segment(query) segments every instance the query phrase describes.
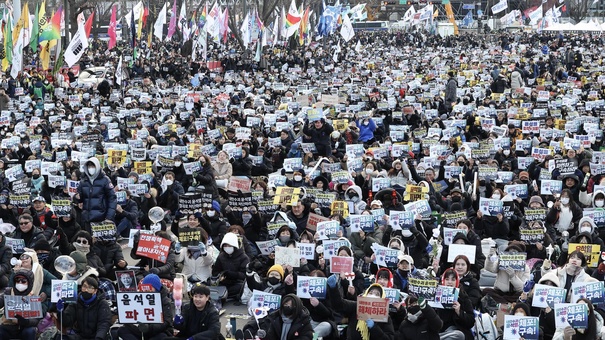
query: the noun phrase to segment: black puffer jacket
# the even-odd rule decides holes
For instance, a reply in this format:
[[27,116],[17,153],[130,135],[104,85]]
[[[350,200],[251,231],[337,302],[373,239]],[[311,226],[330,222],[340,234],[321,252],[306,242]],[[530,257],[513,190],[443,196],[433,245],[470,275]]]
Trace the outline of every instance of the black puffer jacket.
[[12,269],[10,264],[10,260],[12,257],[12,248],[6,245],[6,239],[4,236],[0,236],[1,241],[0,242],[0,284],[4,283],[5,285],[8,281],[8,278],[12,272]]
[[82,214],[81,218],[86,225],[91,222],[100,222],[106,220],[110,220],[114,221],[116,212],[117,201],[113,186],[109,178],[103,174],[100,164],[97,158],[93,157],[86,162],[85,167],[91,164],[95,166],[96,171],[92,176],[86,173],[80,183],[78,190],[79,199],[83,204]]
[[37,227],[33,226],[31,230],[27,233],[23,233],[18,226],[13,233],[12,238],[21,239],[25,240],[25,247],[33,249],[35,244],[39,241],[46,239],[41,229]]
[[111,314],[109,305],[103,294],[99,292],[96,298],[88,305],[79,296],[77,303],[68,304],[63,313],[63,323],[64,327],[72,328],[82,339],[104,339],[108,333],[111,325]]
[[249,262],[249,258],[242,249],[235,248],[233,253],[230,255],[223,251],[220,252],[212,269],[212,275],[216,276],[222,272],[225,276],[224,285],[228,285],[244,281],[245,279],[246,266]]
[[183,323],[179,325],[175,325],[175,328],[179,330],[179,337],[197,340],[214,339],[218,339],[221,325],[218,313],[215,307],[209,302],[207,302],[205,308],[201,311],[198,310],[193,303],[186,305],[182,308],[182,315],[184,319]]
[[112,279],[115,278],[114,268],[120,260],[124,260],[122,249],[119,244],[114,242],[110,241],[106,243],[101,243],[100,241],[94,243],[92,250],[102,261],[108,278]]
[[[313,340],[313,329],[310,322],[311,321],[309,312],[303,305],[300,299],[295,294],[290,294],[282,298],[282,302],[287,297],[291,297],[294,304],[295,310],[292,323],[285,339],[292,340]],[[266,332],[266,336],[262,338],[270,340],[277,339],[284,339],[282,332],[283,321],[281,309],[271,313],[266,317],[260,320],[260,328]],[[244,332],[250,329],[253,333],[256,333],[258,329],[254,320],[253,320],[244,327]]]
[[[422,313],[412,322],[408,317],[399,325],[399,335],[398,339],[403,340],[439,340],[440,338],[439,333],[443,323],[433,308],[427,305],[422,311]],[[417,310],[409,309],[408,311],[408,315],[413,314],[409,311],[413,311],[414,316],[420,309],[416,306]]]
[[[168,254],[166,262],[163,263],[157,260],[151,259],[146,257],[142,257],[136,254],[136,251],[138,247],[138,239],[135,239],[134,246],[132,249],[130,254],[133,259],[139,259],[139,262],[135,265],[141,268],[143,268],[148,265],[150,269],[149,273],[155,273],[161,278],[169,280],[174,280],[175,276],[175,266],[176,256],[174,252],[174,244],[171,244],[170,250]],[[148,273],[141,270],[137,271],[136,270],[137,280],[148,274]],[[157,270],[153,269],[156,268]]]

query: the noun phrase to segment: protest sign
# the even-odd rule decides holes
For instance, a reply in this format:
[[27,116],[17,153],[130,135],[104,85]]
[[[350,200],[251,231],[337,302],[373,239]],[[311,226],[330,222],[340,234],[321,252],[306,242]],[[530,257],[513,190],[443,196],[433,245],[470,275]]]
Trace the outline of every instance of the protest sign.
[[503,213],[503,202],[500,200],[484,198],[485,197],[480,197],[479,208],[479,209],[484,215],[489,216],[496,216]]
[[54,197],[51,201],[52,208],[54,212],[54,214],[58,217],[66,217],[71,216],[71,201],[68,199],[56,199]]
[[307,223],[307,229],[314,231],[316,231],[318,223],[321,222],[331,220],[327,217],[326,217],[313,213],[309,213]]
[[76,280],[51,280],[51,302],[56,303],[60,299],[66,302],[77,302],[78,285]]
[[275,204],[281,205],[282,204],[293,205],[297,204],[301,190],[300,188],[284,187],[279,187],[276,189],[276,193],[274,197],[273,202]]
[[297,296],[301,298],[309,298],[314,297],[320,299],[325,299],[326,295],[327,282],[327,278],[322,277],[297,276]]
[[526,208],[524,212],[525,212],[525,217],[524,217],[526,222],[539,221],[544,221],[546,217],[547,211],[545,208]]
[[461,233],[466,236],[467,232],[467,230],[463,229],[457,229],[444,227],[443,230],[443,235],[444,233],[443,239],[443,243],[444,245],[448,245],[452,244],[454,237],[459,233]]
[[358,232],[360,229],[367,233],[375,232],[374,223],[374,216],[370,215],[349,215],[350,223],[350,228],[351,232]]
[[121,324],[153,323],[156,324],[164,322],[163,317],[161,294],[160,293],[144,292],[118,292],[116,298],[118,314],[118,319]]
[[43,317],[42,312],[42,302],[40,296],[20,296],[4,294],[4,316],[6,319],[17,320],[16,316],[18,315],[26,319],[37,319]]
[[323,254],[325,259],[327,260],[331,260],[332,256],[337,256],[338,254],[337,252],[339,248],[343,246],[347,246],[350,247],[350,243],[348,240],[344,239],[340,239],[336,240],[327,240],[323,241],[323,246],[324,250]]
[[555,328],[564,328],[570,326],[574,328],[574,329],[587,328],[588,324],[588,306],[583,303],[560,303],[555,305]]
[[458,223],[462,220],[467,218],[467,214],[466,211],[462,210],[463,211],[445,212],[442,215],[442,226],[447,227],[453,228],[456,227]]
[[518,198],[524,199],[528,198],[528,189],[527,184],[515,184],[513,185],[505,185],[504,188],[504,192],[509,195],[510,195],[513,200],[517,199]]
[[407,184],[404,199],[406,201],[418,201],[424,199],[425,199],[425,194],[428,194],[429,188],[424,186],[419,186]]
[[318,234],[320,239],[325,240],[330,238],[335,237],[340,229],[340,225],[339,221],[329,220],[328,221],[324,221],[320,222],[317,224],[316,233]]
[[571,288],[571,297],[570,301],[578,301],[578,299],[583,298],[590,300],[593,305],[597,308],[599,308],[605,304],[604,291],[604,284],[602,280],[598,282],[573,282]]
[[542,180],[540,184],[540,194],[543,195],[549,195],[560,194],[562,190],[562,181],[560,180]]
[[185,227],[179,227],[178,239],[181,244],[181,246],[198,245],[201,239],[201,228],[192,228],[187,226]]
[[92,231],[92,237],[101,240],[105,240],[110,241],[115,240],[116,236],[116,226],[114,222],[108,221],[107,222],[103,221],[104,222],[91,222],[90,224]]
[[178,195],[178,199],[179,211],[183,214],[187,215],[188,214],[193,214],[198,212],[202,212],[202,204],[203,206],[202,197],[202,193],[187,193],[183,195]]
[[11,183],[12,193],[12,194],[17,195],[29,195],[31,192],[31,179],[29,178],[22,178]]
[[274,252],[276,247],[278,243],[277,239],[271,239],[273,240],[265,241],[257,241],[256,244],[260,251],[262,255],[268,255]]
[[300,249],[287,247],[275,246],[275,264],[281,264],[284,268],[288,265],[294,267],[292,268],[300,267]]
[[528,228],[524,227],[520,227],[519,231],[520,233],[520,240],[527,243],[528,244],[535,244],[539,242],[543,242],[545,233],[543,228],[535,229]]
[[594,244],[585,244],[569,243],[568,253],[578,250],[584,254],[586,258],[587,266],[593,268],[598,267],[600,254],[601,254],[600,245]]
[[534,293],[532,301],[532,307],[536,307],[543,308],[547,307],[554,308],[555,303],[563,303],[566,301],[567,291],[565,288],[561,288],[540,284],[536,284],[534,288]]
[[408,282],[409,284],[408,293],[416,296],[417,297],[422,297],[428,301],[434,301],[436,291],[438,284],[438,280],[434,279],[409,278]]
[[136,252],[136,255],[143,256],[152,259],[157,260],[163,263],[166,263],[167,257],[170,251],[171,241],[167,239],[157,236],[146,234],[140,234],[140,238]]
[[459,293],[459,288],[445,286],[439,285],[436,290],[434,303],[431,305],[437,308],[448,309],[453,308],[453,303],[457,301]]
[[389,223],[394,230],[410,229],[413,225],[414,227],[415,212],[411,211],[399,211],[391,210],[389,213]]
[[314,260],[315,258],[315,243],[306,243],[298,242],[296,245],[300,252],[301,259],[303,258],[309,260]]
[[393,288],[383,288],[385,295],[385,297],[389,300],[389,304],[392,305],[401,301],[401,292],[399,289]]
[[354,258],[346,256],[332,256],[330,260],[330,272],[338,274],[341,273],[353,273]]
[[252,192],[244,192],[237,194],[230,194],[228,199],[229,205],[233,211],[239,212],[243,211],[247,211],[249,207],[253,206],[252,199]]
[[14,254],[22,254],[24,251],[25,245],[25,241],[21,238],[18,239],[16,238],[5,237],[5,244],[10,247],[11,247],[13,255]]
[[253,290],[252,295],[249,301],[248,306],[248,310],[250,315],[254,315],[253,314],[254,309],[261,308],[269,308],[269,313],[273,311],[279,310],[281,303],[281,295],[269,293],[257,290]]
[[499,255],[499,270],[504,270],[509,267],[510,267],[516,271],[521,271],[525,270],[526,262],[526,253],[520,253],[518,254],[503,254]]
[[563,158],[565,159],[554,159],[553,166],[554,169],[558,169],[561,175],[573,174],[578,167],[578,161],[575,159]]
[[357,299],[357,320],[366,320],[371,319],[376,322],[388,322],[389,304],[389,299],[385,298],[380,298],[360,296]]
[[600,208],[595,209],[591,209],[585,208],[583,211],[583,217],[588,217],[592,218],[597,228],[601,228],[605,227],[605,210]]
[[469,260],[470,264],[475,264],[476,257],[476,253],[477,249],[475,245],[459,244],[450,244],[449,247],[448,256],[447,261],[451,263],[453,262],[456,256],[461,255],[465,255]]
[[371,248],[374,252],[375,258],[375,263],[379,266],[391,268],[396,268],[399,261],[398,257],[400,250],[396,249],[392,249],[387,247],[382,246],[377,243],[373,243]]
[[521,339],[528,340],[535,340],[539,339],[539,318],[530,316],[523,316],[505,315],[504,317],[503,340],[517,340]]
[[230,177],[227,189],[232,192],[238,192],[238,190],[242,192],[249,192],[251,186],[252,180],[246,177],[237,177],[234,176]]

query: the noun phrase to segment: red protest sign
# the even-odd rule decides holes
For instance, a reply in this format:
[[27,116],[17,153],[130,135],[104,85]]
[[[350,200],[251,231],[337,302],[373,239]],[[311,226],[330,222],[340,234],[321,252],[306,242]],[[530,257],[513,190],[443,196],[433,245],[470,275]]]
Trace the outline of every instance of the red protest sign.
[[161,237],[152,235],[144,234],[140,234],[140,238],[137,249],[136,254],[142,256],[156,260],[165,263],[170,250],[171,243],[170,240],[165,239]]
[[354,258],[352,257],[336,256],[332,256],[330,262],[330,272],[333,273],[348,273],[353,272],[353,268]]
[[314,213],[310,213],[308,217],[307,225],[307,229],[309,230],[316,231],[317,225],[320,222],[327,221],[331,220],[327,217],[325,217]]
[[233,192],[238,192],[239,189],[243,192],[249,192],[250,190],[251,185],[252,181],[250,179],[246,178],[231,177],[228,184],[228,191]]
[[388,322],[389,303],[389,299],[385,298],[365,297],[359,296],[357,299],[357,320],[366,320],[371,319],[377,322]]

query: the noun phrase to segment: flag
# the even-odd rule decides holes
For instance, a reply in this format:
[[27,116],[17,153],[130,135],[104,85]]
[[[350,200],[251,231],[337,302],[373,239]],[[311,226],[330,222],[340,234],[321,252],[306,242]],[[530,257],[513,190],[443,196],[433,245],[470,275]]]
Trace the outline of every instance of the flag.
[[360,53],[362,50],[362,46],[360,41],[359,39],[355,47],[355,51],[358,53]]
[[364,11],[366,6],[366,2],[362,4],[358,4],[349,10],[350,19],[354,21],[355,20],[365,20],[366,17],[367,19],[367,12],[365,12],[365,19],[364,16]]
[[145,15],[144,16],[145,10],[142,11],[140,11],[138,19],[137,36],[137,40],[140,40],[142,35],[142,29],[144,25]]
[[[22,8],[22,12],[13,29],[12,34],[12,38],[16,46],[17,42],[17,38],[18,39],[20,35],[22,39],[24,37],[22,36],[21,35],[21,31],[24,30],[28,31],[29,27],[28,28],[29,18],[28,3],[26,2],[24,6]],[[29,35],[29,31],[27,34]]]
[[244,47],[247,48],[251,41],[251,28],[250,13],[247,13],[242,23],[242,25],[240,29],[241,33],[241,37],[243,42]]
[[[22,71],[23,67],[23,49],[24,41],[23,43],[24,38],[25,30],[21,29],[19,36],[18,36],[14,46],[13,51],[11,70],[10,74],[13,78],[17,78],[18,74]],[[26,20],[25,14],[22,13],[20,20]],[[27,8],[27,2],[23,9]]]
[[268,308],[266,307],[259,307],[261,308],[256,308],[254,311],[254,317],[257,321],[267,316],[268,314]]
[[280,20],[278,28],[278,37],[286,38],[287,30],[285,26],[286,24],[286,14],[285,9],[282,5]]
[[530,25],[533,25],[537,23],[539,19],[543,18],[543,7],[541,4],[538,8],[530,13],[529,13],[528,17],[530,18]]
[[[14,23],[18,22],[22,13],[21,0],[13,0],[12,4],[12,8],[13,22]],[[11,3],[8,1],[5,3],[8,5]],[[17,38],[13,38],[14,41]],[[13,32],[15,31],[13,27]]]
[[203,29],[205,25],[206,21],[207,13],[207,1],[204,5],[203,9],[200,15],[199,22],[199,27]]
[[220,36],[225,44],[228,38],[229,29],[228,25],[229,19],[229,14],[228,7],[225,7],[225,9],[222,13],[220,17]]
[[134,11],[131,11],[130,14],[130,23],[131,21],[130,28],[130,32],[131,38],[130,36],[131,44],[131,48],[134,48],[136,45],[136,35],[135,26],[134,15]]
[[302,18],[300,14],[296,8],[295,2],[296,1],[292,0],[290,7],[286,16],[285,26],[286,28],[286,38],[288,38],[294,34],[298,29]]
[[309,7],[307,7],[302,18],[300,22],[299,29],[299,45],[302,46],[305,44],[305,39],[308,34],[309,18]]
[[121,86],[122,84],[123,75],[122,60],[122,56],[121,54],[117,65],[116,68],[115,74],[116,80],[117,85]]
[[112,10],[110,22],[108,29],[109,42],[108,43],[108,50],[110,50],[114,47],[116,46],[117,39],[116,28],[117,24],[116,19],[117,5],[112,6]]
[[474,21],[472,15],[472,11],[469,11],[465,16],[462,21],[462,25],[468,28],[471,27],[471,26]]
[[446,14],[447,17],[451,24],[452,23],[454,27],[454,34],[458,36],[459,32],[457,24],[455,20],[455,18],[453,10],[451,3],[447,3],[445,6]]
[[343,18],[343,23],[341,27],[340,33],[343,38],[347,43],[349,41],[353,38],[354,34],[354,30],[351,22],[348,16],[349,15],[344,15]]
[[186,16],[186,3],[187,2],[183,1],[179,14],[177,25],[178,29],[182,32],[183,31],[183,27],[185,27],[187,19]]
[[65,51],[64,56],[65,61],[69,67],[71,67],[78,62],[81,57],[84,53],[88,46],[88,42],[86,30],[85,26],[81,22],[78,25],[78,31],[74,35],[67,48]]
[[333,54],[333,58],[332,58],[335,63],[338,61],[338,54],[341,52],[340,41],[339,39],[337,46],[336,46]]
[[169,25],[166,39],[169,41],[176,31],[177,19],[176,9],[177,7],[176,0],[173,1],[172,12],[171,17]]
[[508,8],[508,5],[507,0],[500,0],[500,2],[494,5],[491,9],[493,14],[497,14],[503,11]]
[[405,22],[410,21],[414,18],[414,16],[416,13],[416,11],[413,5],[405,12],[405,13],[402,20]]
[[206,31],[213,39],[213,41],[218,42],[220,38],[220,29],[221,23],[220,19],[222,14],[220,8],[216,1],[212,8],[209,12],[206,18]]
[[167,8],[167,3],[164,3],[162,9],[159,13],[154,25],[154,34],[161,42],[163,38],[163,27],[166,22]]
[[63,10],[61,5],[53,15],[51,19],[50,23],[47,23],[40,34],[39,42],[50,40],[59,39],[61,38],[61,32],[60,34],[62,16],[63,14]]
[[90,36],[91,31],[94,18],[94,11],[93,11],[86,21],[86,22],[84,26],[86,34],[86,35],[87,40]]
[[2,69],[5,73],[12,62],[13,51],[12,28],[12,23],[10,14],[5,11],[5,15],[6,21],[4,28],[4,49],[5,55],[2,61]]
[[[36,53],[38,49],[39,27],[39,21],[41,9],[40,10],[37,4],[36,6],[35,17],[35,21],[32,26],[31,38],[29,44],[30,42],[30,48],[32,52]],[[43,7],[44,6],[44,2],[43,1],[42,6]]]

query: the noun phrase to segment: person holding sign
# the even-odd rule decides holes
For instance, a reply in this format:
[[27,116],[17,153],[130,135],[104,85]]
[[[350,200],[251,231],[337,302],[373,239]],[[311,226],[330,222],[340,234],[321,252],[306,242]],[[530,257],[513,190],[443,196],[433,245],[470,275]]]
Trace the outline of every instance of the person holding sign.
[[22,315],[28,310],[23,310],[19,312],[15,312],[15,318],[9,319],[7,314],[8,310],[5,306],[5,296],[23,296],[38,295],[34,290],[34,272],[22,269],[15,272],[11,282],[12,287],[4,289],[4,294],[0,295],[0,306],[4,307],[4,313],[0,327],[0,339],[11,339],[18,338],[24,340],[34,340],[36,337],[36,327],[40,320],[42,315],[46,314],[47,304],[42,304],[39,318],[27,318]]
[[249,263],[249,259],[244,252],[244,250],[240,248],[237,235],[230,233],[226,233],[220,245],[220,252],[212,269],[212,277],[219,277],[220,285],[227,287],[229,298],[235,298],[239,300],[244,283],[247,264]]
[[[440,334],[441,339],[456,339],[461,340],[473,338],[471,330],[475,323],[473,308],[471,301],[464,291],[459,291],[457,300],[452,302],[452,309],[437,309],[437,314],[443,322]],[[457,272],[451,268],[445,271],[441,279],[441,285],[448,287],[459,288],[459,278]]]
[[[81,290],[78,296],[77,303],[71,303],[66,306],[62,314],[57,312],[59,319],[62,315],[62,324],[65,329],[71,329],[74,333],[64,337],[67,340],[98,340],[105,339],[109,331],[111,324],[111,313],[109,305],[104,295],[99,289],[99,282],[95,277],[89,276],[83,280]],[[61,299],[57,304],[57,308],[64,303]]]
[[334,130],[332,126],[326,123],[325,119],[322,118],[311,123],[307,118],[304,125],[303,130],[304,135],[309,136],[311,140],[315,143],[318,153],[321,156],[329,157],[332,156],[331,145],[330,140],[331,134]]
[[[558,278],[559,287],[567,289],[568,293],[568,301],[571,295],[571,286],[573,282],[596,282],[597,280],[586,273],[585,269],[587,262],[585,255],[580,250],[576,250],[568,255],[567,262],[563,266],[553,270]],[[543,268],[543,276],[550,274],[551,270],[548,268]]]
[[[484,295],[489,295],[498,302],[503,303],[516,301],[523,289],[525,282],[530,278],[530,269],[525,263],[523,259],[523,269],[516,269],[509,265],[505,266],[500,264],[500,258],[495,252],[487,258],[486,262],[485,269],[496,274],[496,280],[494,284],[494,288],[485,288],[483,291]],[[525,252],[526,249],[523,243],[516,241],[511,241],[506,248],[503,255],[518,255]],[[496,250],[492,247],[492,251]]]
[[202,283],[196,283],[190,293],[191,300],[189,304],[185,304],[182,308],[182,315],[176,315],[174,319],[174,325],[175,329],[179,330],[178,337],[172,337],[166,338],[171,340],[182,339],[222,339],[220,332],[221,325],[217,309],[210,302],[210,289]]
[[243,330],[245,333],[249,332],[256,335],[261,339],[274,340],[272,339],[289,340],[313,340],[313,329],[311,325],[309,312],[303,305],[299,297],[294,294],[289,294],[281,299],[281,304],[279,309],[259,320],[251,320],[245,325]]
[[[327,283],[328,287],[328,293],[330,297],[332,305],[335,311],[340,313],[349,320],[347,330],[347,339],[355,339],[366,340],[375,339],[394,340],[395,336],[395,332],[391,318],[388,315],[388,306],[384,312],[387,316],[387,322],[377,322],[370,318],[365,320],[358,319],[357,314],[358,314],[357,301],[343,299],[337,288],[339,278],[336,274],[332,274],[328,279]],[[378,301],[385,298],[385,294],[383,288],[378,284],[374,283],[367,289],[363,295],[365,297],[370,297],[374,298]]]
[[22,239],[24,240],[24,246],[27,248],[33,248],[38,241],[42,239],[46,239],[43,232],[40,228],[34,226],[33,218],[29,213],[24,213],[18,218],[19,225],[17,229],[12,233],[11,238]]
[[553,340],[590,340],[599,338],[600,332],[595,314],[595,310],[593,304],[587,298],[582,298],[577,301],[577,303],[582,303],[587,305],[588,309],[588,326],[585,328],[574,328],[571,326],[566,326],[568,327],[558,329],[553,337]]
[[286,291],[286,285],[284,284],[284,280],[286,276],[284,269],[281,264],[276,264],[268,269],[266,280],[261,280],[259,276],[253,271],[249,265],[246,266],[246,282],[250,290],[257,290],[280,295],[285,295]]
[[[568,189],[563,189],[559,197],[552,206],[546,216],[545,223],[548,226],[552,226],[557,235],[561,235],[565,231],[572,232],[576,223],[583,217],[582,208],[571,198],[573,197],[572,192]],[[552,237],[556,235],[551,235]]]

